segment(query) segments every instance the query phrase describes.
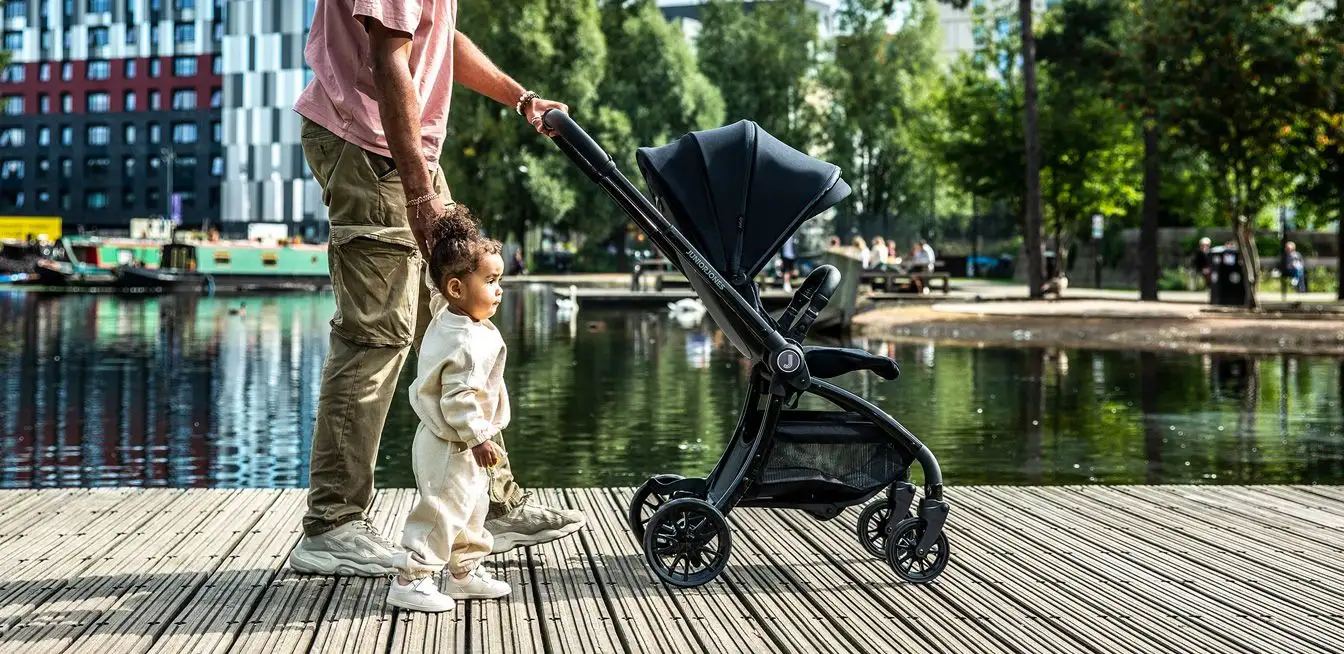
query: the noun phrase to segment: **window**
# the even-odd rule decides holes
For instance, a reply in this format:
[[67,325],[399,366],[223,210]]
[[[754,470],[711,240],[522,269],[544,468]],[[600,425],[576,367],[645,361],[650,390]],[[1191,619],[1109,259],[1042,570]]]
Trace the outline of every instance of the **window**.
[[224,36],[224,24],[221,22],[214,22],[212,30],[212,37],[214,42],[217,43],[221,42]]
[[87,209],[95,210],[107,208],[107,195],[105,191],[97,190],[88,190],[85,196],[85,205]]
[[123,111],[136,111],[136,95],[134,91],[126,91],[124,98]]
[[19,31],[11,31],[4,34],[4,45],[5,49],[12,52],[22,50],[23,46],[23,32]]
[[61,127],[61,144],[64,146],[73,146],[73,128],[67,125]]
[[86,173],[97,175],[105,175],[110,172],[111,162],[109,158],[105,157],[87,157],[85,164],[85,169]]
[[186,10],[193,10],[195,7],[195,0],[174,0],[174,8],[179,11]]
[[51,197],[49,191],[43,190],[39,192],[39,203],[43,205],[47,205],[50,201]]
[[222,177],[223,173],[223,157],[217,156],[212,158],[210,175],[217,177]]
[[111,11],[111,0],[88,0],[87,9],[87,13],[106,13]]
[[211,92],[211,97],[210,104],[211,108],[218,108],[222,107],[222,88],[214,87]]
[[43,147],[50,146],[51,136],[51,128],[43,126],[38,129],[38,145]]
[[75,12],[75,0],[64,0],[63,5],[63,10],[64,16],[68,19],[73,17]]
[[0,130],[0,147],[20,147],[24,145],[25,139],[25,132],[23,128],[19,127],[8,127]]
[[51,77],[51,69],[49,63],[42,63],[39,67],[39,81],[49,81]]
[[86,97],[87,107],[86,111],[89,113],[107,113],[110,109],[110,97],[108,92],[89,92]]
[[43,50],[50,51],[53,47],[53,33],[49,30],[44,30],[41,34],[41,47]]
[[123,189],[123,209],[130,209],[134,207],[135,203],[135,194],[133,190],[129,189]]
[[26,3],[22,0],[10,0],[4,4],[5,19],[14,19],[26,17]]
[[73,163],[71,158],[61,158],[61,166],[62,176],[65,178],[69,178],[73,176]]
[[175,123],[173,126],[173,142],[180,144],[188,144],[197,142],[197,124],[188,122],[186,123]]
[[175,57],[173,64],[174,76],[181,77],[191,77],[197,75],[197,61],[195,57]]
[[20,159],[6,159],[0,165],[0,179],[22,179],[24,176],[24,161]]
[[197,106],[197,98],[195,89],[178,89],[173,91],[172,106],[172,110],[194,110]]
[[174,163],[175,167],[190,169],[194,169],[197,164],[197,159],[193,156],[178,156],[174,158]]
[[61,97],[62,111],[64,113],[69,113],[73,112],[73,99],[71,93],[62,93]]
[[151,144],[158,144],[161,140],[161,131],[159,123],[150,123],[149,128],[149,140]]
[[150,0],[149,4],[151,12],[157,12],[161,11],[162,7],[162,0]]
[[2,100],[3,108],[3,114],[11,116],[23,115],[24,111],[24,96],[20,95],[5,95]]
[[161,109],[161,92],[155,88],[149,91],[149,108],[156,111]]
[[73,79],[73,64],[67,61],[62,63],[62,81],[69,81]]
[[108,144],[110,139],[110,130],[108,126],[104,125],[94,125],[87,128],[87,142],[89,145],[104,146]]
[[86,78],[89,80],[106,80],[110,78],[111,62],[104,60],[92,61],[88,62],[86,70]]
[[215,75],[222,75],[222,57],[218,55],[214,55],[212,58],[212,70]]
[[136,140],[136,126],[133,124],[127,124],[124,128],[124,142],[127,144],[135,144]]
[[128,8],[127,17],[126,21],[127,25],[125,32],[126,37],[124,42],[128,45],[135,45],[138,39],[137,38],[139,30],[135,22],[133,13]]
[[50,168],[50,160],[44,157],[38,159],[38,165],[39,173],[44,175],[45,173],[49,172]]
[[222,143],[222,123],[218,121],[212,121],[212,135],[213,143]]
[[45,115],[51,113],[51,103],[49,94],[43,93],[38,94],[39,106],[39,113]]
[[123,164],[123,175],[127,178],[131,178],[135,176],[136,158],[127,156],[129,157],[124,157]]
[[124,77],[127,79],[133,79],[136,75],[136,60],[132,59],[129,59],[124,61]]
[[71,210],[71,204],[70,195],[68,191],[63,191],[60,196],[61,200],[60,202],[62,210],[67,211]]
[[72,49],[72,35],[70,30],[66,28],[63,32],[62,40],[63,48],[68,51],[68,50]]
[[148,206],[153,207],[161,206],[160,203],[160,193],[158,189],[151,188],[146,191],[146,202]]
[[175,24],[174,35],[174,42],[180,44],[186,44],[193,43],[196,37],[195,28],[195,23],[184,22]]
[[110,40],[109,33],[109,28],[104,26],[90,27],[88,30],[88,43],[90,48],[104,47],[109,45]]
[[149,73],[150,77],[155,78],[159,77],[161,74],[161,60],[154,58],[149,61]]
[[24,64],[11,64],[5,69],[3,77],[6,82],[21,82],[25,81],[26,73],[26,68]]

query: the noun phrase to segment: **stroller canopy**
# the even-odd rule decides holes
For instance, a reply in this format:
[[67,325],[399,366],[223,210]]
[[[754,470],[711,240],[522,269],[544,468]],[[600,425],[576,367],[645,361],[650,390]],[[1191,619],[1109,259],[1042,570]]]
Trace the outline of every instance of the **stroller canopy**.
[[754,122],[743,120],[733,124],[709,130],[690,133],[665,146],[638,148],[637,163],[652,192],[662,201],[666,217],[731,284],[743,283],[757,275],[801,224],[849,196],[850,188],[840,177],[839,167],[806,155],[776,139]]

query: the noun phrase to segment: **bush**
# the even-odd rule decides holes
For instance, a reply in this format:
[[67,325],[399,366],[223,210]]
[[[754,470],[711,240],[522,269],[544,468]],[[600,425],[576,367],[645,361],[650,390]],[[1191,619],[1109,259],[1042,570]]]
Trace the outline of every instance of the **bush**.
[[1165,269],[1159,281],[1159,291],[1184,291],[1189,290],[1189,273],[1183,269],[1173,268]]

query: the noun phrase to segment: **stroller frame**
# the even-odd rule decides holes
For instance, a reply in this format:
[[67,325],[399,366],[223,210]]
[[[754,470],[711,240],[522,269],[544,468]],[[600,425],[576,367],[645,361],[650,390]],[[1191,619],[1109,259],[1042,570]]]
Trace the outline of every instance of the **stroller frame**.
[[[791,508],[825,521],[886,491],[886,499],[870,504],[860,515],[857,532],[860,542],[871,554],[885,559],[898,577],[917,584],[934,580],[948,561],[948,545],[943,529],[950,508],[943,496],[943,477],[933,453],[893,417],[859,396],[821,378],[868,369],[889,380],[900,374],[895,361],[860,350],[801,346],[811,325],[840,283],[840,272],[832,265],[819,266],[800,286],[778,322],[761,308],[757,287],[750,279],[727,280],[669,219],[622,174],[611,157],[565,113],[551,109],[542,119],[557,134],[553,141],[589,179],[605,190],[692,284],[722,328],[726,319],[758,338],[745,405],[729,445],[707,478],[656,475],[639,488],[630,504],[628,520],[632,533],[642,544],[646,561],[660,579],[677,587],[695,587],[713,580],[726,566],[733,542],[726,516],[737,507]],[[830,460],[830,447],[851,447],[858,482],[847,484],[808,467],[804,461]],[[840,411],[791,411],[803,394],[811,394],[836,406]],[[909,480],[909,466],[917,461],[924,474],[924,493],[914,510],[917,489]],[[830,183],[843,185],[837,169]]]

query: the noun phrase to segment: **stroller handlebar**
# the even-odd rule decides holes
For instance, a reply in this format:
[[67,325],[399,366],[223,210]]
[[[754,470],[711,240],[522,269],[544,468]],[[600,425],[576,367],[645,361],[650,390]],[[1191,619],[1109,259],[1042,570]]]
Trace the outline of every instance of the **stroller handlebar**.
[[612,162],[611,157],[566,113],[557,109],[550,109],[543,116],[544,124],[555,131],[557,145],[591,178],[595,179],[606,174],[606,169]]

